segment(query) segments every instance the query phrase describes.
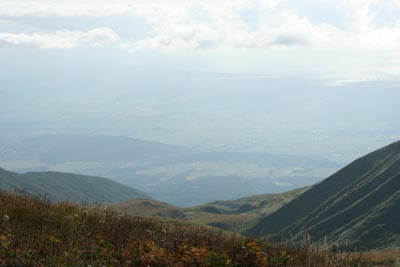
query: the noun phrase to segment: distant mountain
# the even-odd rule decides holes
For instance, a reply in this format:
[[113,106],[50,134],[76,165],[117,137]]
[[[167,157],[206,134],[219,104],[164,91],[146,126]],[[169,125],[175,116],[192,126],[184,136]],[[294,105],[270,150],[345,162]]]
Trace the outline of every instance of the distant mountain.
[[313,186],[307,191],[276,211],[266,216],[248,232],[253,235],[262,236],[268,236],[275,240],[282,240],[292,238],[296,240],[302,240],[303,234],[308,233],[316,242],[336,242],[343,245],[355,246],[361,249],[377,248],[395,246],[400,246],[400,142],[397,142],[362,157],[323,181]]
[[245,196],[270,193],[280,193],[311,185],[339,169],[341,165],[320,157],[303,155],[283,155],[260,152],[196,151],[192,152],[146,160],[146,165],[139,163],[132,167],[115,168],[106,175],[112,177],[122,183],[134,186],[149,193],[159,200],[181,207],[189,207],[217,200],[231,200],[240,198]]
[[31,194],[45,196],[51,200],[60,201],[67,201],[87,203],[94,203],[101,202],[114,203],[136,198],[147,199],[152,198],[147,194],[138,190],[118,183],[105,178],[66,173],[54,172],[31,172],[23,174],[8,171],[0,168],[0,189],[10,191],[17,190],[23,190]]
[[0,144],[0,167],[19,172],[55,170],[70,173],[77,173],[94,176],[107,177],[122,184],[133,187],[148,193],[158,200],[182,207],[189,207],[206,203],[217,200],[230,200],[251,195],[271,193],[280,193],[302,187],[311,185],[338,170],[342,165],[320,156],[306,155],[288,155],[257,151],[202,150],[193,148],[140,140],[127,137],[99,135],[52,134],[32,137],[21,140]]
[[43,162],[52,163],[75,162],[114,162],[136,160],[140,160],[148,158],[165,156],[182,152],[188,151],[188,148],[174,145],[139,140],[127,137],[99,135],[43,135],[25,140],[16,150],[22,152],[31,158],[37,158]]

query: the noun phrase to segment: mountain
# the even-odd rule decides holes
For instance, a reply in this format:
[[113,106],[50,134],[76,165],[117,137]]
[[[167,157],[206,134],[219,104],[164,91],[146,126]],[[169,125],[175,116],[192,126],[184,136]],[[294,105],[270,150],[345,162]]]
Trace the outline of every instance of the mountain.
[[0,189],[9,191],[16,190],[22,190],[35,195],[40,195],[55,201],[67,201],[87,203],[107,202],[112,203],[119,202],[135,198],[141,198],[148,199],[152,197],[143,192],[118,183],[105,178],[66,173],[54,172],[32,172],[21,174],[8,171],[0,168]]
[[17,150],[29,155],[32,158],[37,158],[44,162],[49,163],[78,162],[115,162],[135,160],[139,160],[148,158],[166,156],[190,150],[184,147],[173,145],[146,141],[125,137],[118,136],[96,135],[42,135],[26,140],[20,144]]
[[77,173],[94,176],[107,177],[122,184],[133,187],[148,193],[158,200],[182,207],[190,207],[218,200],[229,200],[251,195],[271,193],[280,193],[302,187],[311,185],[339,169],[343,165],[320,156],[292,154],[278,154],[262,151],[229,151],[223,148],[217,148],[208,150],[140,140],[127,137],[100,135],[53,134],[30,137],[20,140],[0,140],[0,166],[19,172],[54,170],[69,173]]
[[[134,177],[133,172],[124,173],[123,177],[130,177],[133,183],[142,185],[141,189],[150,193],[158,199],[179,206],[188,207],[222,199],[237,199],[245,196],[269,193],[280,193],[313,184],[325,176],[318,177],[319,173],[311,173],[316,169],[324,169],[331,173],[339,168],[337,164],[322,157],[306,155],[284,155],[261,152],[207,151],[202,151],[155,159],[149,164],[154,168],[143,171],[138,171]],[[181,172],[177,172],[177,168],[172,169],[171,166],[177,166]]]
[[286,205],[266,216],[247,232],[250,234],[260,236],[267,236],[274,240],[282,240],[290,238],[301,240],[306,232],[317,242],[333,242],[358,248],[365,249],[400,246],[400,142],[397,142],[369,154],[355,161],[323,181],[313,186],[308,190],[294,199]]
[[306,190],[306,188],[299,189],[279,194],[270,194],[256,195],[242,198],[235,200],[221,201],[217,201],[189,208],[181,208],[159,201],[148,199],[138,199],[130,200],[112,205],[113,208],[120,212],[138,216],[154,217],[160,217],[172,219],[177,219],[189,221],[197,224],[206,225],[234,232],[241,233],[253,226],[261,217],[272,212],[287,203],[292,199]]
[[122,183],[134,186],[144,191],[148,192],[158,200],[182,207],[190,207],[221,199],[228,200],[237,199],[245,196],[272,193],[280,193],[311,185],[339,169],[339,165],[322,157],[301,155],[284,155],[261,152],[206,151],[193,151],[193,152],[165,157],[161,157],[145,161],[146,164],[139,163],[132,167],[127,166],[114,168],[107,176],[112,177]]
[[219,214],[226,214],[230,215],[235,214],[240,214],[252,212],[253,213],[264,214],[271,213],[271,210],[274,210],[282,206],[287,203],[295,197],[302,193],[308,189],[308,187],[303,187],[305,188],[301,188],[277,194],[263,194],[248,196],[233,200],[223,200],[215,201],[188,209],[189,210],[202,211]]

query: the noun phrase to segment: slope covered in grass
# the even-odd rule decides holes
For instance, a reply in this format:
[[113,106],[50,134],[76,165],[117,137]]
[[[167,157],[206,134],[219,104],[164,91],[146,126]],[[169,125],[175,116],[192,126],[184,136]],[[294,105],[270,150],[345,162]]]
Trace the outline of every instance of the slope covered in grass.
[[292,199],[306,190],[306,188],[294,190],[279,194],[265,194],[246,197],[234,200],[218,201],[212,202],[202,205],[189,208],[182,208],[178,207],[154,200],[143,199],[130,200],[120,203],[114,204],[112,207],[118,211],[133,215],[144,216],[152,216],[176,219],[189,221],[203,225],[211,226],[237,233],[242,233],[254,225],[260,217],[270,213],[289,202]]
[[300,241],[304,233],[309,233],[316,241],[324,242],[325,240],[358,247],[364,249],[396,246],[400,246],[400,186],[400,142],[397,142],[362,157],[323,181],[317,184],[275,212],[263,218],[249,233],[260,236],[271,236],[275,239],[293,238]]
[[41,195],[56,201],[66,201],[90,203],[103,202],[108,202],[112,203],[138,198],[152,198],[147,194],[138,190],[118,183],[105,178],[66,173],[54,172],[32,172],[21,174],[7,171],[0,168],[0,189],[12,191],[16,189],[26,191],[32,194]]
[[309,248],[297,248],[287,245],[275,246],[197,226],[180,222],[171,222],[165,223],[155,219],[146,219],[118,214],[103,208],[84,208],[76,205],[59,203],[55,204],[32,197],[0,192],[0,266],[33,266],[37,267],[48,266],[133,266],[137,267],[146,266],[188,266],[199,267],[250,266],[254,267],[261,266],[305,266],[314,267],[318,266],[335,267],[360,266],[359,258],[347,255],[322,252]]

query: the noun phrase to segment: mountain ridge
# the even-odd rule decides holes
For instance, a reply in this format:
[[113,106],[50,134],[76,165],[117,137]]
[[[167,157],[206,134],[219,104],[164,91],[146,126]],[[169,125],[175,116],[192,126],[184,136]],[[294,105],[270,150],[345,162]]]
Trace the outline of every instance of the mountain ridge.
[[[387,208],[396,209],[400,208],[400,152],[400,142],[396,142],[356,160],[323,181],[313,186],[308,190],[284,206],[260,220],[258,224],[248,231],[249,234],[260,236],[267,236],[274,240],[281,240],[289,238],[300,240],[305,233],[310,234],[318,243],[327,240],[333,242],[338,242],[364,248],[395,245],[400,239],[394,242],[390,242],[385,238],[390,234],[395,235],[400,233],[400,227],[387,227],[388,233],[382,229],[374,228],[370,222],[374,221],[382,226],[390,226],[392,222],[386,218],[391,216],[400,219],[400,215],[392,215]],[[379,237],[371,231],[378,231],[382,237]],[[379,239],[384,239],[388,242],[383,242]]]
[[113,203],[135,198],[142,198],[147,199],[152,197],[141,191],[118,183],[103,177],[90,176],[71,173],[53,172],[54,171],[42,172],[37,172],[17,173],[8,171],[4,169],[0,168],[0,189],[8,191],[21,190],[34,195],[40,195],[55,201],[62,201],[85,202],[91,203],[98,202],[109,202]]

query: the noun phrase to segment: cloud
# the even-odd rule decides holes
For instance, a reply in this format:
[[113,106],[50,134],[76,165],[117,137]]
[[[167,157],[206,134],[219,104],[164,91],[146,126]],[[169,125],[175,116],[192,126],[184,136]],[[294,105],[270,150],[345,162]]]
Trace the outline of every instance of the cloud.
[[38,32],[28,34],[22,33],[10,33],[6,32],[0,33],[0,44],[7,46],[21,46],[36,47],[46,49],[54,49],[56,48],[69,49],[84,45],[99,46],[112,42],[116,42],[120,40],[119,36],[109,28],[96,28],[86,32],[78,31],[72,31],[62,30],[54,32],[54,33]]
[[[259,50],[272,49],[276,47],[308,46],[318,48],[332,48],[336,49],[385,52],[394,50],[393,43],[397,42],[397,33],[398,26],[395,22],[391,22],[383,27],[378,27],[374,23],[378,15],[372,11],[372,5],[377,5],[380,1],[370,0],[343,0],[333,4],[329,1],[312,0],[330,5],[338,12],[345,13],[349,23],[343,27],[335,26],[327,21],[316,23],[312,18],[302,15],[301,11],[304,7],[301,0],[295,2],[286,0],[237,0],[239,1],[208,3],[194,4],[189,1],[184,4],[178,4],[170,6],[158,5],[137,6],[134,13],[151,22],[153,29],[148,35],[142,38],[126,41],[122,47],[134,52],[146,50],[172,51],[238,49]],[[386,41],[381,43],[381,39]]]
[[[277,47],[288,47],[306,45],[313,47],[332,47],[340,49],[384,50],[388,48],[392,50],[393,43],[397,41],[397,30],[400,24],[400,20],[392,21],[383,14],[389,10],[396,9],[400,12],[399,0],[389,0],[384,3],[377,0],[342,0],[338,1],[318,0],[270,0],[194,1],[143,1],[139,0],[134,3],[122,0],[117,0],[112,3],[101,1],[45,1],[41,0],[33,1],[6,1],[0,3],[0,15],[6,16],[16,19],[26,16],[51,19],[61,17],[75,17],[100,18],[114,16],[123,16],[142,19],[149,23],[151,30],[141,36],[129,37],[121,36],[122,42],[119,46],[130,51],[155,50],[168,51],[224,49],[267,49]],[[326,6],[334,12],[343,14],[347,21],[346,25],[339,26],[328,18],[318,22],[314,19],[314,15],[303,11],[314,5],[318,7]],[[377,19],[385,20],[384,27],[376,26]],[[385,40],[384,44],[378,44],[376,40]],[[319,13],[317,8],[314,13]]]
[[[326,62],[338,62],[326,68],[345,69],[344,65],[358,68],[365,67],[368,71],[379,68],[391,73],[400,72],[398,65],[400,54],[398,47],[400,40],[400,0],[341,0],[337,1],[323,0],[236,0],[226,1],[204,0],[200,1],[188,0],[160,0],[144,1],[116,0],[112,2],[101,0],[60,0],[56,1],[42,0],[29,1],[21,0],[15,1],[5,0],[0,2],[0,15],[8,21],[0,30],[0,43],[4,45],[30,46],[44,48],[72,48],[82,46],[100,45],[111,42],[115,47],[135,53],[159,51],[167,53],[172,52],[188,54],[187,52],[213,52],[272,55],[274,59],[285,63],[294,62],[308,66],[323,58],[323,62],[317,64],[326,66]],[[53,20],[60,26],[59,31],[45,25],[52,25]],[[30,21],[37,22],[32,24],[32,29],[23,29]],[[79,28],[79,24],[95,29],[90,31]],[[78,22],[71,26],[71,21],[76,18]],[[5,31],[4,27],[14,27]]]
[[14,17],[30,16],[37,17],[75,17],[79,16],[96,17],[102,17],[114,15],[121,15],[134,13],[131,5],[122,4],[92,3],[83,1],[79,3],[74,2],[66,3],[60,2],[56,3],[52,2],[14,1],[7,1],[0,3],[0,15]]
[[155,28],[153,32],[154,36],[145,38],[138,41],[125,44],[121,46],[128,49],[133,52],[144,50],[178,51],[184,50],[207,49],[211,49],[217,47],[219,38],[216,31],[205,25],[196,23],[191,25],[178,24],[166,25],[161,25]]
[[307,40],[302,39],[297,36],[285,35],[280,35],[282,36],[278,36],[272,44],[281,45],[306,45],[308,44]]

